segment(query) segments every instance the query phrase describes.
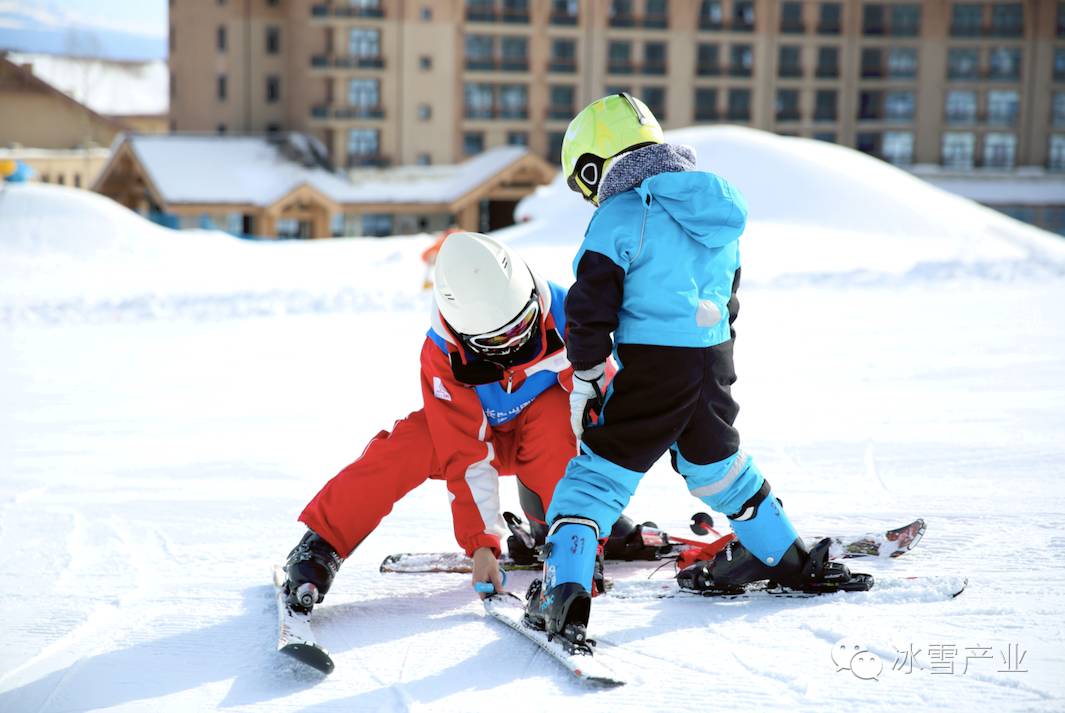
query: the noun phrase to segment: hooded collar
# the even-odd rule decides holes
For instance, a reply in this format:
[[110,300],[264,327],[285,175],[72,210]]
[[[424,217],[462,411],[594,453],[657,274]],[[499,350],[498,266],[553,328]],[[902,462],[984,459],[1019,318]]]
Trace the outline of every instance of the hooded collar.
[[691,146],[670,144],[655,144],[618,155],[611,163],[602,179],[598,194],[600,205],[609,198],[639,185],[649,177],[668,172],[679,172],[695,170],[695,151]]

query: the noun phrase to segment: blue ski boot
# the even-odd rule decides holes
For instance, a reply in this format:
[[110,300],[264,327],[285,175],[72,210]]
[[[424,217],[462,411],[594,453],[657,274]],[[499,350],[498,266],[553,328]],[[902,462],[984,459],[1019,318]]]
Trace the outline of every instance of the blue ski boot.
[[571,652],[590,652],[591,643],[586,638],[599,545],[597,524],[592,520],[579,517],[560,517],[552,525],[547,536],[543,580],[534,580],[527,593],[525,621],[531,627],[545,631],[550,639],[557,637],[563,640]]

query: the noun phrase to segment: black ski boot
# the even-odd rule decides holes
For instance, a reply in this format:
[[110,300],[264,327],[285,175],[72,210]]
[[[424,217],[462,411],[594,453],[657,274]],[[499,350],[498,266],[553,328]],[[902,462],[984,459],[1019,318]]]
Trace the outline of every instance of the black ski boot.
[[549,640],[557,638],[561,640],[569,653],[590,654],[595,643],[587,638],[587,626],[590,614],[591,596],[582,585],[572,582],[565,583],[555,586],[545,596],[542,590],[542,581],[536,578],[530,585],[526,595],[526,611],[524,619],[528,626],[546,632]]
[[660,544],[650,545],[645,542],[643,532],[644,527],[658,528],[652,523],[637,524],[630,518],[622,514],[613,526],[609,537],[606,541],[604,547],[605,559],[630,561],[639,560],[656,560],[673,550],[671,546]]
[[309,529],[299,543],[289,554],[285,567],[286,577],[285,590],[288,602],[293,610],[309,613],[314,605],[323,601],[340,566],[344,561],[328,542]]
[[851,573],[845,564],[829,561],[830,538],[826,538],[808,552],[801,539],[796,539],[775,566],[768,566],[752,554],[738,541],[732,542],[712,560],[694,563],[677,574],[678,584],[682,590],[708,594],[735,594],[743,592],[750,583],[767,580],[769,588],[778,587],[810,593],[826,593],[838,591],[865,591],[874,585],[871,575]]

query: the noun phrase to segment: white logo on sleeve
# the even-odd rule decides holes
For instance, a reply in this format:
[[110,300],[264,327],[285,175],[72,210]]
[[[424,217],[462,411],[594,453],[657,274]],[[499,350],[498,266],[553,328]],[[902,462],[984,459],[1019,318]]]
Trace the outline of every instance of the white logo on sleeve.
[[439,376],[433,376],[433,388],[434,396],[439,399],[450,402],[452,401],[452,398]]

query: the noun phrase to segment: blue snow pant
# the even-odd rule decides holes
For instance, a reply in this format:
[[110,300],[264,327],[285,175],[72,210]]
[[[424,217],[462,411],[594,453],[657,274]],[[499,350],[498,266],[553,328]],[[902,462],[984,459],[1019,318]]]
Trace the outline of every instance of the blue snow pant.
[[[547,516],[548,523],[556,523],[560,518],[577,517],[596,521],[600,533],[608,533],[633,494],[642,476],[668,449],[674,469],[684,477],[690,492],[716,511],[728,514],[736,536],[749,551],[768,565],[776,563],[797,538],[796,531],[771,492],[763,499],[756,497],[765,480],[753,460],[739,449],[739,435],[733,425],[739,409],[730,392],[735,379],[732,340],[713,347],[699,348],[620,344],[614,353],[620,368],[607,392],[598,424],[585,429],[579,454],[570,463],[553,496]],[[590,568],[583,560],[589,556],[585,547],[578,563],[567,561],[576,556],[572,547],[552,547],[547,564],[557,570],[556,583],[582,580]],[[568,533],[575,526],[559,523]]]

